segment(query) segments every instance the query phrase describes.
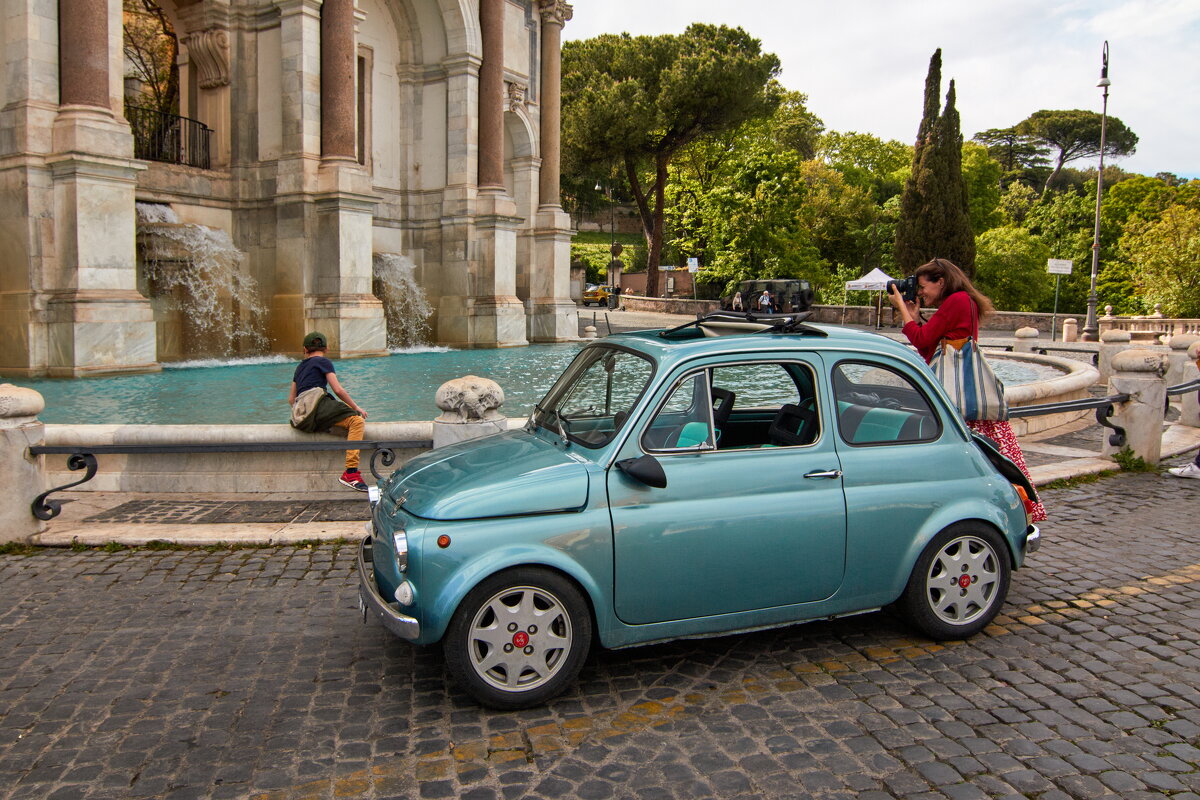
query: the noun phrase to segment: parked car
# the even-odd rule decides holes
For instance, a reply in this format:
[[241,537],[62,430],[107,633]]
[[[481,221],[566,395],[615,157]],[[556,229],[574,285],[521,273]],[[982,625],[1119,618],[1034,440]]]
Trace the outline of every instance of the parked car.
[[571,686],[594,641],[609,648],[772,627],[860,613],[895,604],[918,629],[934,639],[961,639],[984,629],[1004,603],[1011,574],[1039,544],[1041,532],[1029,522],[1034,489],[1015,466],[965,426],[928,368],[908,347],[871,333],[780,318],[757,324],[740,315],[716,313],[676,329],[615,334],[585,346],[533,411],[525,427],[421,454],[379,484],[359,558],[361,608],[399,636],[418,645],[441,643],[448,669],[466,691],[484,705],[512,709],[540,704]]
[[[755,313],[759,311],[758,302],[765,290],[769,290],[774,300],[774,311],[782,313],[795,313],[808,311],[814,302],[814,294],[809,281],[800,279],[764,279],[741,281],[736,291],[741,293],[744,311]],[[733,310],[734,293],[721,298],[722,309]]]
[[593,303],[602,306],[608,306],[610,296],[616,294],[617,290],[611,286],[588,285],[585,289],[582,295],[582,305],[587,306]]

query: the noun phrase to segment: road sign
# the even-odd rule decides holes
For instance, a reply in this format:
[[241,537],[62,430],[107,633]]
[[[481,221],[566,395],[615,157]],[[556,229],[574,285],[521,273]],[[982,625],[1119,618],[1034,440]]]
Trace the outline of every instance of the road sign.
[[687,268],[689,272],[694,273],[699,270],[699,261],[697,257],[689,257],[687,260]]
[[1049,274],[1068,275],[1072,274],[1073,264],[1073,260],[1063,259],[1048,259],[1047,268]]

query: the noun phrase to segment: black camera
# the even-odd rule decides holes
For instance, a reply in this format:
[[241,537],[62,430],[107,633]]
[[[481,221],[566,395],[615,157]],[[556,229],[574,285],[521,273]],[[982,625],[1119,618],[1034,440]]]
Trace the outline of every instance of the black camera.
[[887,285],[887,291],[890,293],[893,286],[899,291],[905,301],[912,302],[916,302],[918,284],[918,280],[915,275],[911,275],[902,279],[889,281]]

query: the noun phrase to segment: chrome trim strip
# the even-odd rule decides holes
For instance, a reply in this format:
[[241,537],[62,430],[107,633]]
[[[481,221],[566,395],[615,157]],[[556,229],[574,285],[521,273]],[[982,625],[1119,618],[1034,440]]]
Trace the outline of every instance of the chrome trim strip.
[[368,536],[359,544],[358,563],[360,581],[359,592],[365,620],[367,610],[372,612],[387,629],[399,637],[408,640],[416,640],[421,632],[418,620],[400,612],[395,604],[387,602],[380,593],[376,584],[370,558],[372,538]]

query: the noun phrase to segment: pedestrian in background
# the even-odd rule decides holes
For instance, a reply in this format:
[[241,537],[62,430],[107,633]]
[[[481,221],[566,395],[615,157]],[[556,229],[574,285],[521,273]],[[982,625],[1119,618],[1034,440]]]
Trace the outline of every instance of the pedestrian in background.
[[[327,338],[319,332],[310,332],[303,340],[304,357],[295,370],[289,396],[289,404],[293,408],[291,423],[296,429],[311,433],[329,431],[332,427],[345,428],[347,441],[362,441],[367,412],[354,401],[338,379],[332,361],[326,357]],[[345,469],[339,480],[341,484],[358,491],[368,491],[359,469],[360,453],[356,448],[345,453]],[[327,392],[332,391],[336,398]]]
[[765,314],[769,314],[773,313],[774,304],[774,300],[768,289],[764,290],[758,301],[758,307],[761,312]]
[[745,310],[742,295],[740,291],[737,291],[733,297],[731,305],[731,310],[740,312]]

